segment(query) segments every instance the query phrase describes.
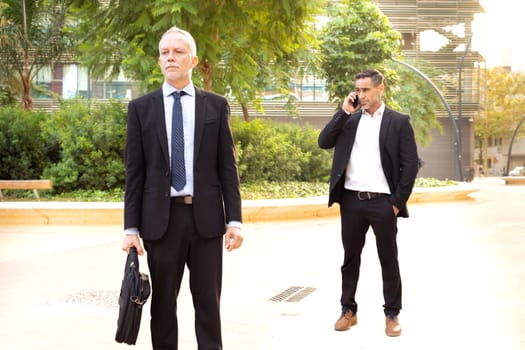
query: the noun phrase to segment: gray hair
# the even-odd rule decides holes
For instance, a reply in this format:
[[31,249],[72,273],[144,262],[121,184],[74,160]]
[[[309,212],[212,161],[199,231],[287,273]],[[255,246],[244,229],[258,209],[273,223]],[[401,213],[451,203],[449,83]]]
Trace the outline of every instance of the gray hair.
[[196,56],[197,52],[196,43],[192,35],[187,31],[179,28],[175,26],[174,26],[169,29],[162,35],[160,40],[159,43],[159,54],[160,52],[160,45],[165,36],[172,33],[178,33],[184,36],[187,40],[190,46],[192,56]]

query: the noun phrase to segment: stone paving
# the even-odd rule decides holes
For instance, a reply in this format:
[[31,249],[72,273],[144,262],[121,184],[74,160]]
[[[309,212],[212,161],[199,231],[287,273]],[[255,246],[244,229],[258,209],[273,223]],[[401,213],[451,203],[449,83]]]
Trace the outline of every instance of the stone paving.
[[[369,233],[363,254],[360,283],[358,287],[359,323],[347,332],[333,332],[333,325],[339,314],[340,265],[342,256],[339,234],[339,218],[333,217],[274,222],[247,223],[244,227],[245,242],[242,249],[225,254],[222,307],[224,346],[225,350],[336,349],[454,349],[493,348],[508,350],[525,349],[525,254],[525,220],[523,216],[525,185],[506,185],[500,180],[485,179],[478,182],[481,191],[471,194],[472,200],[410,205],[410,219],[399,219],[399,247],[404,293],[404,307],[400,316],[404,334],[396,339],[384,336],[380,270],[376,255],[373,233]],[[0,337],[2,350],[46,350],[121,349],[127,347],[114,341],[118,309],[117,302],[125,256],[120,250],[122,231],[120,226],[4,225],[0,224]],[[191,300],[185,276],[179,302],[180,350],[195,349]],[[136,349],[150,349],[147,306]],[[147,272],[144,258],[141,270]],[[292,287],[296,293],[287,293]]]

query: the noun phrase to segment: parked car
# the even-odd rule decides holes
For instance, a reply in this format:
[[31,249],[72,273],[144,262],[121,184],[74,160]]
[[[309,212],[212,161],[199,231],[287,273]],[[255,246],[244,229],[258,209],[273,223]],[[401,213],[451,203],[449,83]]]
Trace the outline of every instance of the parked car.
[[520,166],[516,167],[512,170],[509,172],[509,176],[525,176],[525,167],[523,166]]

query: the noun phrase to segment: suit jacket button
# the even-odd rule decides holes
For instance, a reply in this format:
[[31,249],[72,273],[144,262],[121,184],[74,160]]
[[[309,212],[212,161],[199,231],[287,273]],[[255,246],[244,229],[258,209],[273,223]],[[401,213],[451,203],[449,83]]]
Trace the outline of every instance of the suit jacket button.
[[170,195],[170,193],[169,192],[165,192],[165,197],[169,197]]

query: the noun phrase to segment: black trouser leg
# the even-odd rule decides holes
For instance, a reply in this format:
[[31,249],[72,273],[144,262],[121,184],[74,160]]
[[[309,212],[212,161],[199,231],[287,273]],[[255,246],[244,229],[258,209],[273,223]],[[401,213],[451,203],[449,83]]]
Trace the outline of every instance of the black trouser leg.
[[384,302],[385,300],[384,309],[386,315],[397,315],[402,307],[402,288],[398,257],[398,251],[396,238],[397,236],[397,219],[393,212],[393,208],[387,197],[382,197],[372,201],[375,201],[371,207],[370,216],[371,224],[375,235],[377,251],[382,271],[383,288]]
[[223,237],[207,239],[196,238],[192,240],[191,245],[188,266],[190,273],[190,287],[192,294],[195,313],[195,328],[199,350],[222,350],[222,345],[220,311],[220,301],[222,277],[222,247]]
[[193,227],[193,216],[191,207],[183,205],[177,205],[172,202],[169,225],[166,233],[160,240],[152,241],[144,241],[144,245],[147,252],[148,263],[152,284],[151,307],[151,319],[150,324],[153,350],[178,350],[178,342],[177,300],[189,250]]
[[357,197],[345,191],[341,205],[341,234],[344,251],[344,259],[341,267],[342,281],[342,285],[341,304],[344,311],[349,309],[357,313],[358,306],[355,298],[360,272],[361,254],[365,241],[366,233],[369,227]]

